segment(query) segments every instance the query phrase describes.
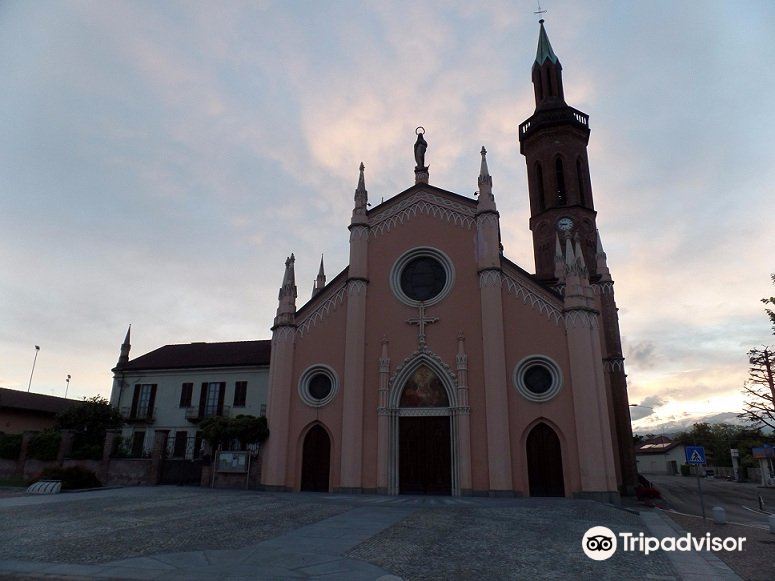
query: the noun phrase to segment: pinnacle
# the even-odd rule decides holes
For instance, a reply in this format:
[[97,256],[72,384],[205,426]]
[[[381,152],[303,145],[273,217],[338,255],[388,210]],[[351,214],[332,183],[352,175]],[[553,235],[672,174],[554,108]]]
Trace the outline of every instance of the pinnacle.
[[543,19],[540,22],[540,31],[537,52],[535,62],[540,66],[548,59],[553,63],[557,64],[558,59],[553,50],[544,26]]

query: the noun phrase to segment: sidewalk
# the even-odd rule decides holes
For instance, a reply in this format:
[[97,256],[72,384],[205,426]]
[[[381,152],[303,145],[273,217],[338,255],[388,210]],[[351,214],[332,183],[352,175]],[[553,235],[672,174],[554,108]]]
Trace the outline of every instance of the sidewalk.
[[[682,580],[687,581],[705,581],[710,579],[717,580],[741,581],[740,577],[731,570],[727,565],[711,552],[691,552],[673,551],[664,553]],[[641,519],[652,535],[659,538],[682,536],[686,534],[684,530],[665,515],[659,510],[643,510],[640,514]]]

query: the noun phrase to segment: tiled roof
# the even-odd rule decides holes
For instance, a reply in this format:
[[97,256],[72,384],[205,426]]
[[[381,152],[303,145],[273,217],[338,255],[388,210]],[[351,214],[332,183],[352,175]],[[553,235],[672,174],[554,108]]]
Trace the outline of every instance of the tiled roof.
[[248,366],[269,365],[271,341],[267,340],[253,341],[224,342],[214,343],[196,343],[167,345],[131,360],[121,369],[127,371],[215,367]]
[[43,414],[54,415],[80,402],[76,400],[53,396],[40,394],[5,388],[0,388],[0,408],[11,408],[19,410],[26,410]]

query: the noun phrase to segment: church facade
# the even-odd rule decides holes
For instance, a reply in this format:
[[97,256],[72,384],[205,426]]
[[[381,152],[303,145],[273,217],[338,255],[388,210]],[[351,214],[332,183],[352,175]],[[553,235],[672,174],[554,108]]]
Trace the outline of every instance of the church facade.
[[550,44],[542,20],[536,59],[532,71],[537,109],[518,129],[521,153],[526,157],[536,272],[531,275],[505,257],[500,241],[501,222],[483,147],[476,199],[431,186],[424,158],[427,143],[417,128],[415,185],[369,210],[364,167],[362,163],[349,228],[350,264],[327,284],[322,268],[311,300],[297,309],[293,254],[287,260],[272,332],[267,413],[271,434],[263,450],[262,483],[267,489],[469,495],[581,496],[611,501],[636,483],[627,393],[613,284],[597,228],[586,147],[590,135],[587,115],[565,104],[561,65]]

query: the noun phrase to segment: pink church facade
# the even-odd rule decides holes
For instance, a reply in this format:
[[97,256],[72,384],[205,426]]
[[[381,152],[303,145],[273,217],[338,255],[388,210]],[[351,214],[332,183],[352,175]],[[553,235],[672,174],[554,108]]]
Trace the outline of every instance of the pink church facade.
[[[537,103],[536,114],[521,126],[520,143],[527,159],[537,274],[530,274],[505,258],[500,242],[501,224],[483,147],[477,199],[461,196],[429,184],[422,136],[416,145],[415,185],[370,209],[362,165],[349,229],[350,265],[326,285],[322,268],[311,300],[297,309],[293,255],[287,261],[272,338],[267,413],[271,434],[263,450],[262,485],[269,489],[411,494],[577,496],[613,501],[635,482],[626,388],[612,281],[594,222],[586,155],[587,122],[572,114],[562,98],[561,69],[542,26],[534,74]],[[553,171],[557,183],[543,182]]]

